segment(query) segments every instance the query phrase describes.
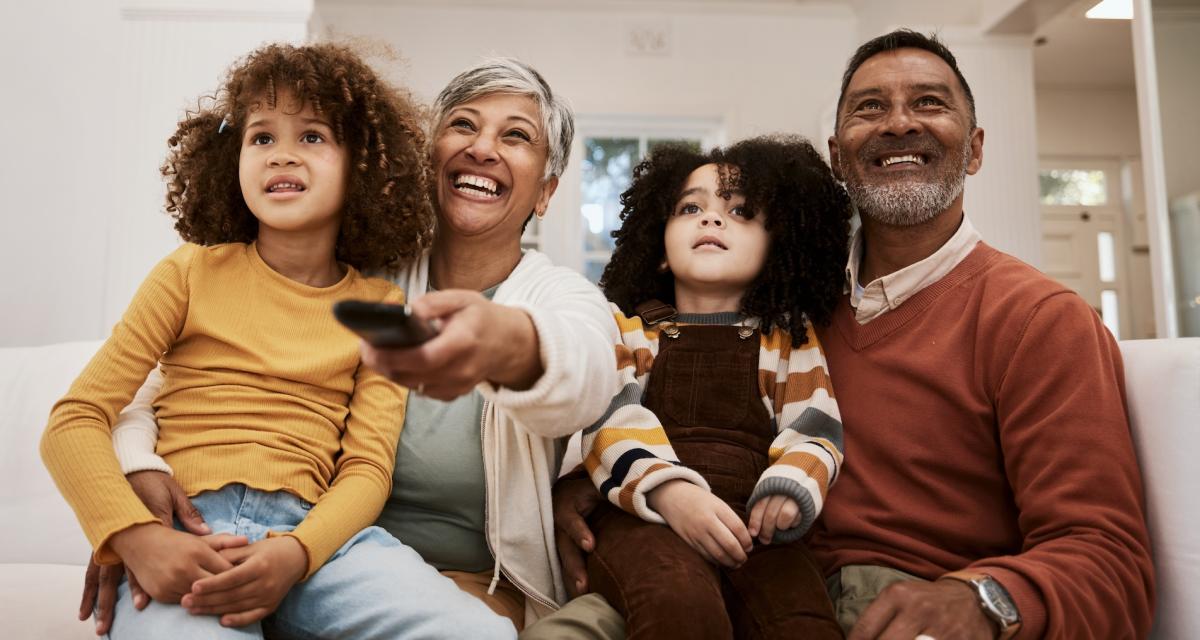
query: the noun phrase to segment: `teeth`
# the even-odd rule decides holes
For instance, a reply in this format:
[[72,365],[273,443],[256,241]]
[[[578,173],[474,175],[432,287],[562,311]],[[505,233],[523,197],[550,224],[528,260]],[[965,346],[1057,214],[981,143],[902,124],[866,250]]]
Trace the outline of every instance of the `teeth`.
[[462,174],[455,178],[454,187],[470,186],[486,192],[491,195],[498,195],[498,184],[494,181],[485,177],[466,174]]
[[282,182],[271,186],[269,189],[270,192],[274,192],[278,190],[290,189],[297,190],[302,190],[303,188],[299,185],[294,183],[286,182]]
[[910,154],[911,155],[895,156],[883,159],[882,164],[885,167],[901,162],[911,162],[922,166],[925,162],[919,156]]

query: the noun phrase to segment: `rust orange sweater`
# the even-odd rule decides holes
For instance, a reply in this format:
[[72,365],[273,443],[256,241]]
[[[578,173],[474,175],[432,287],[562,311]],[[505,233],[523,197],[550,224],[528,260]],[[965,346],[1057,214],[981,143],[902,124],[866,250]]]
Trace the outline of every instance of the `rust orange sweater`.
[[1024,618],[1020,638],[1145,638],[1150,629],[1154,599],[1153,572],[1145,523],[1142,485],[1126,419],[1122,365],[1116,344],[1093,310],[1078,296],[1019,261],[982,243],[949,274],[877,319],[859,326],[846,298],[840,303],[831,326],[819,330],[843,416],[847,463],[809,542],[827,575],[848,564],[887,565],[930,580],[964,567],[991,575],[1007,587]]

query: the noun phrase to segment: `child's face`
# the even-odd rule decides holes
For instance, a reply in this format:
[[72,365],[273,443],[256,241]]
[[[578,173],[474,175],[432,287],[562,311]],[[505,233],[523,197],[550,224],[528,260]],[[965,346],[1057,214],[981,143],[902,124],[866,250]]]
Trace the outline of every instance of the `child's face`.
[[523,224],[532,211],[544,211],[557,185],[557,177],[543,180],[548,154],[547,142],[536,101],[527,96],[495,92],[454,107],[447,115],[435,135],[432,160],[436,174],[436,197],[441,230],[462,236],[494,236],[515,241],[520,237]]
[[277,231],[304,232],[339,228],[341,210],[345,199],[348,170],[348,155],[343,146],[335,141],[332,126],[307,103],[299,110],[292,94],[280,92],[274,109],[263,108],[249,113],[242,138],[239,166],[239,183],[246,203],[261,225]]
[[696,293],[741,295],[759,274],[764,264],[769,246],[769,238],[765,228],[765,216],[760,214],[748,219],[744,196],[735,190],[727,199],[718,194],[720,183],[717,164],[707,164],[696,169],[689,176],[666,225],[665,244],[667,265],[675,278],[677,290],[681,286]]

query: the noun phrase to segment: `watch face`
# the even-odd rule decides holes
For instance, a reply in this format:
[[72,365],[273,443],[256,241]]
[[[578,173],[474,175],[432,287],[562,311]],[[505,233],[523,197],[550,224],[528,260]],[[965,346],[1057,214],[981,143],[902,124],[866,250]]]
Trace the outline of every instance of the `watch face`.
[[992,578],[986,578],[979,581],[980,594],[983,599],[985,607],[997,617],[999,621],[1007,625],[1016,624],[1020,618],[1015,606],[1005,588]]

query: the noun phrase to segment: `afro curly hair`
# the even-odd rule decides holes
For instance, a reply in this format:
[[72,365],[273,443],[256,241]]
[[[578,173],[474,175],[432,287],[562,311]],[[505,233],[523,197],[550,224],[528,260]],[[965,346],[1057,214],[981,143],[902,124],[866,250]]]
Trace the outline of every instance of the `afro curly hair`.
[[197,110],[187,112],[168,141],[169,152],[161,171],[168,182],[166,208],[183,240],[203,245],[254,241],[259,224],[240,193],[238,168],[242,134],[249,114],[263,108],[274,109],[281,94],[290,94],[295,103],[279,107],[300,110],[306,104],[331,122],[337,143],[345,147],[351,163],[335,252],[336,259],[364,271],[393,270],[415,258],[431,241],[435,221],[429,198],[430,174],[421,112],[410,96],[385,82],[349,45],[321,43],[304,45],[269,44],[235,62],[216,94],[202,100]]
[[736,191],[743,194],[751,216],[764,215],[770,245],[761,271],[742,296],[739,311],[745,316],[758,318],[764,331],[779,327],[789,332],[794,346],[806,342],[806,320],[826,324],[843,289],[851,212],[849,199],[822,158],[807,140],[795,135],[758,136],[706,154],[685,146],[661,145],[634,168],[632,186],[621,195],[622,225],[613,235],[616,247],[599,283],[608,298],[630,316],[638,304],[653,299],[674,304],[674,276],[660,269],[665,257],[664,237],[666,226],[689,175],[702,165],[717,164],[722,195]]

